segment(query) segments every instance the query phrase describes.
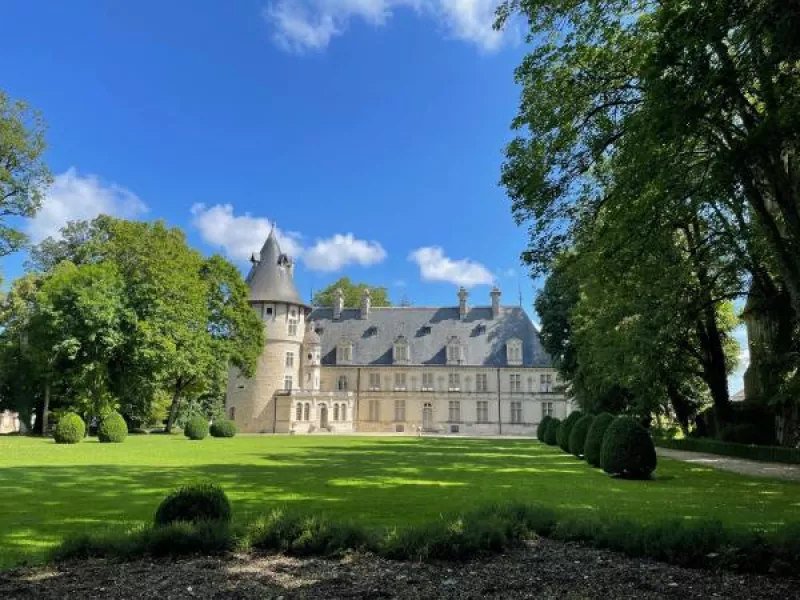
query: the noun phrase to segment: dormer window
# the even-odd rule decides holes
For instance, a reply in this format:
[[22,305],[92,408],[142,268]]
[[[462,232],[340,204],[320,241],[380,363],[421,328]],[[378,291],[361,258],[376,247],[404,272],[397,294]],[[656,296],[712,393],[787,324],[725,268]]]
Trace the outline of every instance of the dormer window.
[[400,336],[394,341],[393,354],[394,364],[408,364],[410,361],[410,354],[408,341],[404,336]]
[[337,347],[337,353],[336,360],[337,364],[350,364],[353,359],[353,347],[352,343],[348,340],[342,340]]
[[432,329],[430,325],[424,325],[421,329],[421,334],[423,335],[427,335],[431,334]]
[[507,365],[517,366],[522,364],[522,342],[518,339],[511,339],[506,343],[507,359]]
[[446,353],[447,365],[458,365],[464,363],[463,351],[463,347],[459,339],[454,336],[449,339],[447,344]]

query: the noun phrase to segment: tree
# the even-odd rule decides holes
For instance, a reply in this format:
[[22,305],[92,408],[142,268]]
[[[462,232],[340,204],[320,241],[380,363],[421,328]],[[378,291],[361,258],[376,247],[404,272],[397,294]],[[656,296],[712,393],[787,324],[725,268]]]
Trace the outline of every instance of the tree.
[[44,193],[52,178],[50,173],[42,158],[45,147],[43,119],[39,113],[30,109],[24,102],[12,100],[0,89],[0,257],[9,254],[20,248],[26,241],[26,235],[15,226],[13,219],[19,217],[32,217],[40,206]]
[[372,306],[393,306],[388,296],[388,291],[386,287],[372,286],[366,283],[354,283],[347,277],[343,277],[322,290],[314,294],[312,302],[315,306],[325,306],[330,307],[334,305],[334,294],[337,289],[341,289],[344,295],[344,307],[353,308],[360,307],[362,294],[364,289],[369,289],[371,293],[371,300]]

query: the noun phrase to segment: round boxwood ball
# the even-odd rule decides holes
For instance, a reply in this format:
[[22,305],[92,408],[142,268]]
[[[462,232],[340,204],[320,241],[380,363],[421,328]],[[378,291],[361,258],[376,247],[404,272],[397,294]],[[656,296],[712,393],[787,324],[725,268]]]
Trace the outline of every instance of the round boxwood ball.
[[542,419],[537,427],[536,437],[539,441],[544,442],[545,440],[545,434],[550,421],[552,417],[546,414]]
[[221,487],[215,484],[194,484],[177,489],[170,493],[161,503],[156,511],[154,521],[157,526],[180,521],[189,522],[214,521],[222,521],[227,522],[231,520],[231,507],[228,499]]
[[584,458],[591,466],[600,467],[600,458],[603,439],[606,431],[615,418],[609,413],[602,413],[595,417],[587,433],[583,454]]
[[82,418],[77,413],[69,412],[62,415],[53,431],[53,435],[56,443],[63,444],[74,444],[78,443],[84,438],[86,431],[86,425]]
[[552,418],[549,422],[545,431],[545,438],[544,440],[546,444],[553,446],[557,445],[557,434],[561,424],[561,420],[557,418]]
[[185,426],[184,431],[185,436],[191,440],[201,440],[207,437],[209,433],[209,427],[208,420],[204,417],[200,416],[196,416],[189,419]]
[[601,449],[601,466],[606,473],[634,479],[647,479],[655,469],[657,460],[654,444],[647,430],[631,417],[622,416],[615,419],[606,431]]
[[573,425],[569,438],[569,444],[568,444],[570,453],[579,458],[583,457],[586,438],[589,430],[594,420],[594,417],[590,415],[584,415]]
[[579,419],[583,417],[583,413],[580,411],[574,411],[568,415],[566,419],[563,422],[557,436],[557,445],[565,452],[569,452],[569,438],[572,428]]
[[235,436],[237,432],[236,424],[232,421],[227,419],[218,419],[213,422],[210,428],[210,433],[212,437],[221,438],[230,438]]
[[105,443],[120,443],[124,441],[128,434],[128,429],[127,424],[122,416],[117,412],[113,412],[102,420],[97,433],[99,441]]

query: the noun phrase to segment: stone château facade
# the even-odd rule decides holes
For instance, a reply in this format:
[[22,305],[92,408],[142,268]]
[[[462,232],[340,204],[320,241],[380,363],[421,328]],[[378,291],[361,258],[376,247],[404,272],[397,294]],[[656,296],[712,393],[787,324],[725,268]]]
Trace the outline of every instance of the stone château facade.
[[227,411],[241,431],[273,433],[354,432],[428,432],[474,434],[533,434],[544,414],[564,418],[572,407],[559,389],[557,374],[540,343],[537,330],[522,307],[500,305],[501,290],[492,288],[489,306],[469,307],[467,290],[459,289],[457,307],[372,307],[368,290],[362,297],[360,309],[344,308],[340,291],[333,307],[312,307],[301,301],[293,281],[293,263],[280,249],[273,231],[258,256],[254,255],[248,280],[251,304],[264,323],[266,341],[253,378],[244,378],[233,368],[227,389]]

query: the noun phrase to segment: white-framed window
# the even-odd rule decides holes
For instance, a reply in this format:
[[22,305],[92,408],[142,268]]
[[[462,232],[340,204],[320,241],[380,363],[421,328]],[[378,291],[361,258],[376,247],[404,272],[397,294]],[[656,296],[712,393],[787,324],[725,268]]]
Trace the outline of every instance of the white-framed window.
[[292,389],[292,383],[293,383],[291,375],[286,375],[284,378],[284,390],[289,391],[293,390]]
[[460,422],[461,420],[460,401],[449,401],[448,410],[449,422]]
[[488,408],[488,401],[481,400],[476,402],[476,421],[479,423],[489,423]]
[[394,390],[399,391],[405,391],[407,388],[407,378],[405,373],[394,373]]
[[527,379],[527,388],[529,393],[533,393],[535,391],[534,386],[534,379],[531,375]]
[[337,359],[336,357],[337,364],[348,364],[352,362],[353,354],[353,346],[351,342],[347,340],[343,340],[337,347]]
[[454,336],[448,342],[446,350],[446,354],[447,364],[452,365],[463,364],[463,348],[459,339]]
[[522,392],[521,378],[521,374],[510,374],[509,376],[510,392],[515,393]]
[[337,384],[337,389],[340,391],[347,391],[348,389],[348,379],[346,375],[341,375],[338,377]]
[[434,390],[434,378],[433,373],[427,372],[422,374],[422,391],[426,391],[429,392]]
[[380,373],[369,373],[369,382],[368,389],[372,391],[377,391],[381,389],[380,377]]
[[303,413],[303,420],[305,421],[309,421],[310,419],[310,403],[306,403],[304,404]]
[[552,381],[553,383],[552,374],[540,374],[540,392],[548,393],[552,391]]
[[399,399],[394,401],[394,421],[400,422],[404,422],[406,419],[406,401],[403,399]]
[[518,424],[522,423],[522,401],[511,401],[511,424]]
[[542,408],[542,419],[546,416],[553,416],[554,408],[554,402],[543,402],[541,406]]
[[522,344],[521,340],[515,339],[511,339],[506,343],[507,359],[507,364],[512,365],[518,365],[522,364]]
[[298,421],[302,421],[303,419],[303,407],[302,403],[298,403],[296,406],[295,420]]
[[483,373],[476,374],[476,392],[488,392],[488,378],[487,374]]
[[399,336],[395,341],[393,349],[393,358],[395,363],[406,364],[410,361],[410,357],[409,344],[404,336]]
[[292,368],[294,365],[294,352],[286,352],[285,359],[285,366],[288,368]]
[[298,323],[296,319],[289,319],[288,324],[288,335],[291,336],[296,336],[297,334],[297,323]]
[[274,313],[274,307],[271,305],[263,305],[262,303],[262,319],[267,320],[265,319],[270,319],[273,317]]
[[380,404],[378,400],[370,400],[368,405],[369,415],[369,421],[380,421]]
[[347,405],[345,404],[341,404],[341,420],[346,422],[347,418]]
[[335,421],[339,421],[339,404],[334,404],[333,407],[333,420]]
[[449,373],[448,376],[448,391],[460,391],[460,375],[457,373]]

